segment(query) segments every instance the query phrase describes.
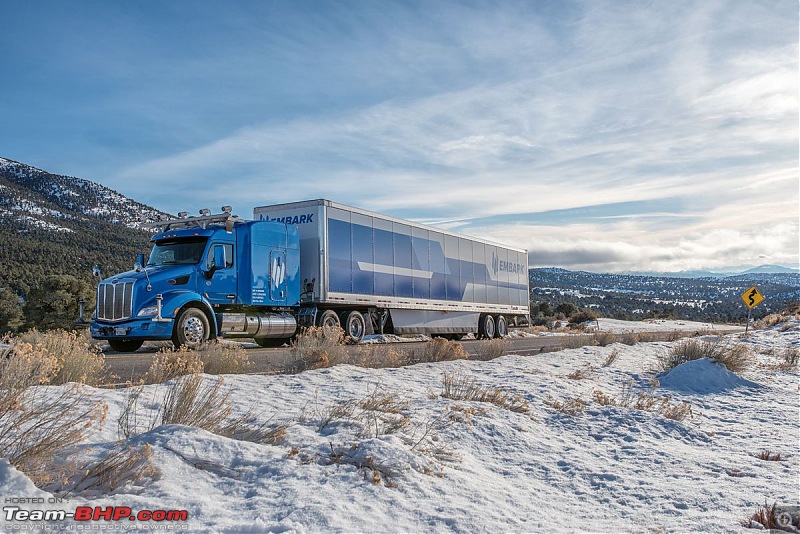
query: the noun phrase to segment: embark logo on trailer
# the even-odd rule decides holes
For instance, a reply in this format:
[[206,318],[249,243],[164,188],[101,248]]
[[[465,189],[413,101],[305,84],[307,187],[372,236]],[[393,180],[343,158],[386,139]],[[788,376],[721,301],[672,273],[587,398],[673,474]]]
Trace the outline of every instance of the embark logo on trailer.
[[493,251],[492,264],[492,268],[495,275],[499,272],[505,272],[515,274],[521,274],[524,270],[524,266],[519,263],[502,260],[500,260],[496,253]]
[[302,215],[288,216],[274,218],[270,218],[268,214],[260,214],[259,220],[266,221],[271,221],[280,222],[289,225],[296,225],[308,223],[313,223],[314,212]]

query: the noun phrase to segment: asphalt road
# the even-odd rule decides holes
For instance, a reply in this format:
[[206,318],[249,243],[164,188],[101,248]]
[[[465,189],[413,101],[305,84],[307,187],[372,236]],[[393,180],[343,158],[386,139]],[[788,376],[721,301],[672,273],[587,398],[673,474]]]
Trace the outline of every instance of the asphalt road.
[[[118,353],[108,349],[105,353],[105,359],[112,375],[111,384],[137,383],[148,370],[160,347],[167,347],[172,345],[167,343],[148,343],[139,351],[132,353]],[[248,374],[270,374],[281,373],[293,359],[288,347],[278,348],[261,348],[253,345],[245,348],[251,363]],[[564,335],[506,338],[505,354],[532,355],[563,350],[570,336]],[[483,359],[481,345],[487,342],[478,340],[459,341],[471,359]],[[650,339],[662,341],[691,335],[695,332],[659,332],[647,333]],[[412,347],[424,342],[393,343],[392,346]],[[347,346],[347,350],[352,352],[359,349],[355,346]],[[714,334],[710,331],[703,334]]]

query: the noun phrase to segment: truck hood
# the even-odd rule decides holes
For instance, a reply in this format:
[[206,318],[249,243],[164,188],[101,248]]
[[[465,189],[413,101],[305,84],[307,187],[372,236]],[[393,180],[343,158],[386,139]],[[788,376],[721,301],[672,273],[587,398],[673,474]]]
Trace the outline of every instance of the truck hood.
[[[188,283],[192,276],[196,271],[196,265],[171,265],[167,266],[161,266],[147,267],[146,269],[151,285],[161,287],[166,286],[168,280],[185,280],[182,285]],[[139,272],[132,270],[109,277],[101,281],[101,283],[128,282],[133,281],[137,282],[143,280],[146,285],[147,279],[144,269]]]

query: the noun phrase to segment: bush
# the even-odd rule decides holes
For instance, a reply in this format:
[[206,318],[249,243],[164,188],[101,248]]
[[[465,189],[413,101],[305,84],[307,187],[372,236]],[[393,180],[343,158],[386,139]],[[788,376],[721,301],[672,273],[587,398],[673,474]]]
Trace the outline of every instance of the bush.
[[431,342],[423,344],[420,348],[414,348],[412,358],[410,363],[422,363],[448,361],[462,359],[470,359],[468,355],[461,344],[441,338],[434,338]]
[[203,349],[199,351],[199,357],[203,364],[203,372],[216,375],[221,374],[233,374],[245,372],[251,365],[248,357],[244,349],[238,343],[226,343],[215,341],[206,345]]
[[53,373],[48,382],[55,385],[64,384],[70,382],[78,382],[93,386],[99,386],[104,382],[107,370],[102,352],[93,343],[87,332],[80,334],[73,331],[55,330],[43,332],[33,329],[19,336],[22,342],[30,344],[33,351],[41,358],[53,358],[56,363]]
[[741,525],[746,528],[766,529],[790,532],[796,532],[791,523],[791,519],[786,525],[783,521],[780,521],[776,513],[777,502],[770,506],[765,502],[764,506],[759,508],[747,519],[741,521]]
[[576,325],[584,323],[588,321],[593,321],[598,318],[598,314],[591,310],[582,310],[576,312],[569,316],[570,320],[570,324],[574,324]]
[[481,342],[477,345],[478,359],[483,360],[488,360],[495,359],[503,355],[506,349],[507,343],[504,339],[497,338]]
[[153,360],[149,369],[143,379],[145,384],[155,384],[164,382],[180,376],[203,372],[204,365],[200,357],[199,353],[185,347],[180,347],[179,349],[167,348],[160,349]]
[[743,344],[729,344],[718,341],[706,341],[691,338],[678,343],[668,352],[658,357],[658,363],[662,371],[667,371],[683,363],[703,358],[708,358],[715,362],[724,365],[730,372],[740,372],[749,367],[751,358],[750,348]]
[[60,477],[60,473],[53,471],[53,457],[64,449],[81,441],[86,430],[105,419],[108,407],[102,402],[92,400],[84,388],[77,384],[57,390],[52,396],[37,385],[49,383],[59,365],[54,356],[43,353],[35,352],[30,344],[16,340],[6,340],[7,346],[0,351],[0,455],[25,474],[41,487]]
[[693,412],[690,404],[684,402],[672,403],[672,396],[655,396],[655,390],[659,384],[658,380],[651,380],[650,389],[647,393],[641,392],[636,395],[633,391],[633,384],[631,380],[624,384],[619,399],[607,394],[598,389],[593,392],[593,398],[596,403],[602,406],[614,406],[624,408],[630,408],[642,411],[657,413],[667,418],[678,421],[682,421],[687,417],[693,417]]
[[475,378],[460,373],[452,374],[444,373],[441,397],[456,400],[473,401],[491,403],[505,409],[515,412],[523,413],[529,411],[529,404],[522,396],[512,394],[503,388],[490,388],[479,385]]
[[290,351],[294,360],[287,365],[286,372],[295,373],[310,369],[322,368],[346,362],[348,354],[347,349],[343,345],[345,337],[344,331],[340,328],[322,327],[311,327],[299,334],[292,343]]

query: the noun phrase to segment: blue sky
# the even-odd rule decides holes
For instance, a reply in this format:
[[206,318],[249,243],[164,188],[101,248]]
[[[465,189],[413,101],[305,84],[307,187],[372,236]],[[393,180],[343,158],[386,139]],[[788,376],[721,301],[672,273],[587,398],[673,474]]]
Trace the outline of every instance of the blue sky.
[[18,1],[2,0],[0,111],[0,155],[51,171],[93,180],[149,205],[172,212],[231,204],[239,214],[249,216],[254,206],[322,197],[528,248],[532,265],[605,271],[694,269],[772,263],[797,266],[800,212],[798,166],[798,5],[796,1],[500,1],[496,2],[268,1]]

